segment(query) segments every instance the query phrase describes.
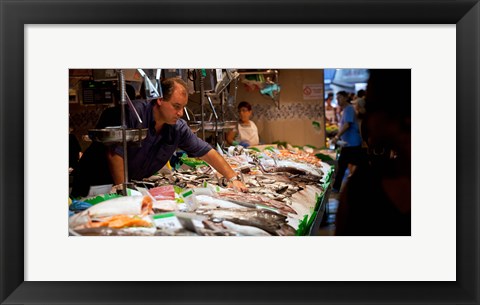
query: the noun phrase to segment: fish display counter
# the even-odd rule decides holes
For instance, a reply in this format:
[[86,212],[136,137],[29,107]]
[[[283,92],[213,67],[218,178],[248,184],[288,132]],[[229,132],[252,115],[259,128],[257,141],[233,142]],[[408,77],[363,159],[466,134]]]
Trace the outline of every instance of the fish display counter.
[[70,202],[69,231],[70,235],[81,236],[99,235],[196,236],[292,236],[315,235],[323,216],[334,168],[311,153],[298,149],[281,149],[269,145],[261,147],[244,148],[240,146],[233,146],[219,151],[248,188],[248,192],[238,192],[227,187],[227,181],[205,162],[183,155],[178,157],[179,162],[174,165],[172,169],[164,168],[153,176],[141,181],[135,181],[135,189],[128,190],[128,197],[117,194],[105,194],[90,198],[79,198]]

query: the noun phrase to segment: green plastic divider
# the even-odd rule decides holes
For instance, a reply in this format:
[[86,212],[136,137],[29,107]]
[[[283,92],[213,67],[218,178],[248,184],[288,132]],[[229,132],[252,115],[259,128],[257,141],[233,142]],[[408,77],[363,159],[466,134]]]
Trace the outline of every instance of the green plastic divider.
[[306,233],[307,229],[306,229],[308,221],[308,215],[304,215],[304,217],[301,222],[300,222],[297,230],[295,235],[298,236],[304,236]]
[[[82,200],[84,202],[94,205],[107,200],[119,197],[122,197],[122,195],[118,194],[103,194],[105,195],[100,195],[95,197]],[[128,194],[128,189],[127,192]]]
[[314,211],[311,216],[307,223],[305,235],[307,234],[311,227],[318,213],[317,211]]
[[174,188],[174,192],[177,194],[179,194],[183,192],[184,190],[184,189],[176,185],[174,185],[173,188]]
[[323,191],[321,195],[316,194],[316,198],[315,209],[314,211],[318,211],[319,207],[321,203],[324,199],[325,195],[325,191]]
[[323,192],[320,196],[317,192],[315,195],[316,204],[315,202],[315,208],[312,212],[312,213],[309,219],[308,214],[304,215],[304,217],[301,222],[300,222],[297,230],[295,235],[298,236],[303,236],[307,235],[318,213],[318,210],[321,203],[324,200],[325,192]]
[[193,167],[204,166],[208,166],[208,165],[205,161],[197,159],[198,158],[191,158],[189,157],[185,154],[183,154],[181,158],[180,157],[181,162],[189,166]]
[[275,141],[271,143],[274,144],[285,147],[286,149],[287,145],[287,142],[283,141]]
[[331,182],[331,180],[333,173],[334,170],[333,167],[332,167],[327,174],[326,179],[325,177],[324,189],[326,189]]

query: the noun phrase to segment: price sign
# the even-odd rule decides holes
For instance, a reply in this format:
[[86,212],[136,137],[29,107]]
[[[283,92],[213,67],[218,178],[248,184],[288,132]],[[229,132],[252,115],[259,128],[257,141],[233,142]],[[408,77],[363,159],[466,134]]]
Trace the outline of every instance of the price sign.
[[196,200],[196,197],[193,190],[192,189],[188,189],[180,194],[180,196],[183,200],[186,205],[188,211],[193,211],[197,208],[198,204]]
[[164,213],[166,214],[161,214],[153,215],[153,217],[152,217],[157,228],[162,229],[180,229],[183,227],[182,226],[178,219],[175,215],[174,213]]

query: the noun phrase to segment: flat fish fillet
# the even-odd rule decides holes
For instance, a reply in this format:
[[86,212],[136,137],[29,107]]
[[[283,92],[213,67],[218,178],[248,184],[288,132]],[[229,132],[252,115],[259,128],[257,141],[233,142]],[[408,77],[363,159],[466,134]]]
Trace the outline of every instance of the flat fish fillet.
[[152,188],[148,190],[151,195],[157,200],[174,200],[175,198],[175,193],[173,185],[164,185],[166,186],[161,186]]

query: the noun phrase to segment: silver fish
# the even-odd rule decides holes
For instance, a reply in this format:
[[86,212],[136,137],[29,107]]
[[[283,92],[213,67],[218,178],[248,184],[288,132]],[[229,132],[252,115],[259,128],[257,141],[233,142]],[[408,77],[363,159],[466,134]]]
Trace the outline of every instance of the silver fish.
[[269,233],[259,228],[253,226],[241,225],[225,220],[222,223],[223,226],[232,231],[239,233],[240,235],[247,236],[272,236]]
[[282,229],[281,224],[286,223],[286,216],[281,215],[267,210],[251,209],[233,210],[235,209],[217,209],[208,211],[204,214],[217,218],[222,218],[241,225],[245,225],[257,227],[273,235],[278,235],[276,231]]
[[140,230],[122,229],[118,229],[106,227],[98,227],[96,228],[87,228],[75,230],[71,230],[72,235],[89,236],[151,236],[155,233],[151,230]]
[[280,236],[293,236],[296,234],[296,230],[294,228],[287,224],[282,224],[280,229],[276,231],[276,234]]

